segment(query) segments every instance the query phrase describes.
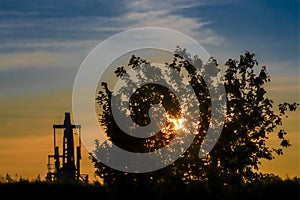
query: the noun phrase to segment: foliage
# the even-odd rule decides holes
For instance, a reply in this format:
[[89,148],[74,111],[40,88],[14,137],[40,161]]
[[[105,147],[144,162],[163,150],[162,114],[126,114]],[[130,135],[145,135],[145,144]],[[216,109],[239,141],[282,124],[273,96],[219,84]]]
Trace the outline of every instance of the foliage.
[[[284,119],[287,115],[287,111],[295,111],[299,105],[298,103],[289,103],[285,102],[279,105],[277,113],[273,100],[267,97],[267,92],[264,85],[270,81],[270,77],[265,66],[259,67],[254,53],[248,52],[240,56],[239,60],[229,59],[225,64],[225,73],[221,78],[225,86],[227,103],[226,118],[223,130],[217,143],[205,159],[198,158],[198,153],[211,119],[210,113],[211,107],[211,101],[207,87],[203,79],[197,71],[195,66],[201,66],[203,70],[210,70],[212,65],[219,67],[217,61],[212,57],[206,64],[197,56],[192,56],[184,49],[178,47],[174,52],[173,62],[165,64],[165,69],[173,68],[180,73],[185,71],[188,75],[188,80],[196,94],[201,112],[199,119],[201,119],[198,133],[188,150],[177,160],[170,165],[162,169],[147,173],[135,174],[118,171],[105,165],[91,154],[91,158],[95,166],[97,175],[103,179],[105,185],[112,186],[128,184],[134,187],[146,187],[150,185],[169,183],[176,183],[178,187],[182,187],[186,184],[193,184],[199,181],[209,185],[215,189],[221,188],[225,185],[238,185],[248,182],[254,182],[261,179],[265,175],[258,172],[262,159],[272,160],[276,155],[283,155],[283,149],[291,145],[290,141],[286,138],[287,132],[281,128]],[[147,152],[165,145],[172,139],[173,135],[170,128],[170,134],[159,133],[155,136],[146,139],[136,138],[128,135],[119,128],[114,120],[112,113],[111,101],[112,93],[105,82],[101,83],[102,88],[99,92],[96,101],[100,107],[99,122],[104,129],[110,141],[124,149],[134,152]],[[142,126],[149,123],[149,108],[155,104],[161,104],[169,115],[177,119],[180,115],[180,111],[176,97],[169,91],[152,84],[148,84],[130,99],[130,115],[135,122]],[[126,77],[126,70],[149,65],[147,61],[133,55],[127,67],[121,66],[115,70],[116,77],[123,78],[129,87],[131,83],[130,78]],[[266,144],[270,134],[274,134],[279,128],[278,139],[281,148],[274,148]],[[220,75],[220,69],[209,73],[216,77]],[[101,144],[95,140],[96,153]],[[171,81],[174,74],[168,71]],[[166,98],[160,99],[161,93]],[[164,105],[164,101],[169,102]]]

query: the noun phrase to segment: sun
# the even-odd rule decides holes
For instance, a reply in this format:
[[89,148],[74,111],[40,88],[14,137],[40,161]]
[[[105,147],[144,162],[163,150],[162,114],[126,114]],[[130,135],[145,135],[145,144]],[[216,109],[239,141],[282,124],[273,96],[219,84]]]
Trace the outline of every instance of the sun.
[[175,118],[175,117],[171,115],[167,115],[166,118],[166,125],[162,130],[162,132],[167,133],[172,133],[182,130],[184,130],[184,119],[182,118]]
[[173,122],[174,127],[174,131],[175,129],[176,131],[182,129],[183,127],[183,122],[182,124],[183,120],[182,118],[177,119],[175,118],[171,118],[170,120],[172,124]]

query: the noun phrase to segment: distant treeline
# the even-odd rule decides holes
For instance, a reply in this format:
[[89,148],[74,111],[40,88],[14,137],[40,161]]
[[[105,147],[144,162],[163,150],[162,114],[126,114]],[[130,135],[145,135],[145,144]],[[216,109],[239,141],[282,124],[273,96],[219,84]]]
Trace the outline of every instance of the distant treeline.
[[70,183],[51,183],[37,180],[33,181],[23,180],[8,182],[4,182],[0,183],[0,199],[16,199],[20,198],[27,199],[69,199],[73,198],[76,199],[81,198],[85,199],[90,198],[110,200],[111,199],[181,199],[192,199],[211,200],[215,199],[230,200],[265,200],[269,199],[274,200],[292,199],[299,200],[300,178],[293,178],[281,179],[276,176],[272,176],[260,181],[233,186],[227,185],[221,185],[217,183],[208,181],[204,182],[197,182],[189,184],[167,183],[161,183],[146,187],[142,185],[132,187],[125,185],[117,185],[113,187],[107,187],[97,182],[85,184],[80,182]]

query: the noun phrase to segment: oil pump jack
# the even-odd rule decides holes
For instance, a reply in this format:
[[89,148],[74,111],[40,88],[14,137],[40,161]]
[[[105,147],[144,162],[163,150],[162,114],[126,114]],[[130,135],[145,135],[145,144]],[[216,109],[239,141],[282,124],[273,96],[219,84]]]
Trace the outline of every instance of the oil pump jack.
[[[70,113],[66,112],[64,122],[63,124],[53,124],[54,136],[54,155],[48,155],[48,172],[46,178],[46,180],[51,182],[56,181],[83,181],[88,182],[88,175],[84,174],[80,174],[81,147],[81,139],[80,141],[81,133],[81,125],[75,125],[71,124],[71,120]],[[63,129],[63,134],[62,155],[60,155],[59,148],[56,141],[57,140],[56,133],[56,129]],[[78,129],[78,145],[76,148],[76,157],[75,159],[74,146],[74,134],[73,129]],[[52,163],[54,159],[54,164]]]

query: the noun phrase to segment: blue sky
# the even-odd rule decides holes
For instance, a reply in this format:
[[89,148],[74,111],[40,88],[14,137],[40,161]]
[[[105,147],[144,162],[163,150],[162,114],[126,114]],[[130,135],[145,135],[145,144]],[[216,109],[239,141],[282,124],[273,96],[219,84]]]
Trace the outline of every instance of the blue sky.
[[[73,42],[82,45],[80,42],[93,40],[100,41],[114,34],[132,27],[153,26],[163,26],[177,29],[194,37],[198,36],[204,44],[224,45],[224,43],[233,43],[230,45],[245,44],[239,49],[246,48],[250,43],[259,44],[264,47],[276,44],[286,49],[295,57],[298,51],[299,19],[299,1],[295,0],[251,1],[207,1],[177,1],[121,1],[98,1],[92,0],[82,1],[78,0],[68,1],[48,0],[44,1],[0,0],[0,27],[1,53],[7,53],[25,51],[52,51],[67,50]],[[65,42],[70,45],[61,45],[60,42]]]
[[[154,26],[173,29],[184,33],[198,41],[204,48],[222,64],[229,58],[237,59],[246,51],[251,51],[255,53],[260,65],[266,65],[270,75],[274,78],[273,90],[289,91],[293,90],[293,95],[288,96],[299,100],[299,0],[258,0],[254,1],[218,0],[170,0],[160,1],[134,0],[130,1],[120,0],[101,1],[93,0],[82,1],[78,0],[32,0],[26,1],[18,0],[0,1],[0,100],[8,103],[12,101],[9,97],[17,101],[15,107],[22,109],[23,103],[19,100],[24,97],[40,96],[52,94],[64,93],[71,94],[76,74],[82,62],[92,49],[102,41],[115,34],[132,28]],[[5,102],[2,108],[2,117],[10,111],[4,112]],[[71,99],[70,95],[66,98]]]
[[255,53],[260,64],[269,66],[268,70],[275,76],[299,76],[299,0],[257,0],[253,1],[219,0],[188,1],[184,0],[148,1],[144,0],[138,1],[113,0],[107,1],[89,0],[85,1],[75,0],[47,0],[43,1],[35,0],[26,1],[18,0],[0,0],[0,84],[1,96],[29,95],[43,91],[55,91],[61,88],[71,88],[77,71],[85,56],[101,41],[121,31],[136,27],[155,26],[174,29],[182,32],[197,40],[209,53],[223,63],[229,58],[237,58],[247,50]]

